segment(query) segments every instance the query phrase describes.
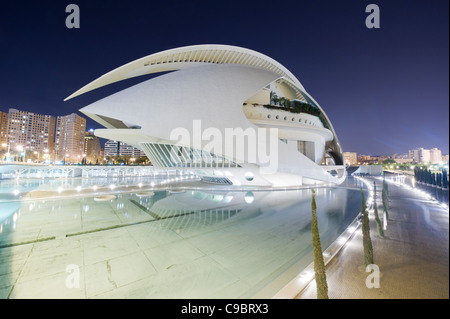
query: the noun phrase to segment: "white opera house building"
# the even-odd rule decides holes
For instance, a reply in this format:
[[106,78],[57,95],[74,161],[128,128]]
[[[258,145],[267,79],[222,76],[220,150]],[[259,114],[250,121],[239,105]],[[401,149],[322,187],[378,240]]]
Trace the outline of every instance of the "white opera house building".
[[156,76],[104,98],[79,110],[106,128],[95,130],[95,136],[123,142],[143,150],[155,168],[193,171],[206,183],[242,186],[277,187],[322,184],[340,184],[346,176],[342,150],[332,125],[326,114],[293,74],[278,62],[258,52],[240,47],[224,45],[196,45],[167,50],[144,57],[112,70],[70,95],[67,100],[111,83],[143,75],[161,73]]

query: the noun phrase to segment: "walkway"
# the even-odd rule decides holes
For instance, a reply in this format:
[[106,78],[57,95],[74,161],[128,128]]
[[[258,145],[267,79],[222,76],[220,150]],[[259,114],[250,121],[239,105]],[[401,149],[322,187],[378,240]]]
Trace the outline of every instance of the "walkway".
[[[388,223],[385,240],[377,234],[376,225],[372,215],[371,222],[371,236],[374,248],[374,259],[381,272],[380,288],[367,288],[365,282],[370,273],[363,272],[363,250],[361,228],[356,232],[354,236],[327,267],[327,276],[329,291],[329,298],[336,299],[407,299],[422,298],[426,299],[449,298],[449,214],[448,210],[416,193],[389,183],[390,206]],[[296,298],[301,299],[311,299],[316,298],[316,287],[314,279]],[[377,181],[379,214],[382,212],[381,199],[381,181]]]

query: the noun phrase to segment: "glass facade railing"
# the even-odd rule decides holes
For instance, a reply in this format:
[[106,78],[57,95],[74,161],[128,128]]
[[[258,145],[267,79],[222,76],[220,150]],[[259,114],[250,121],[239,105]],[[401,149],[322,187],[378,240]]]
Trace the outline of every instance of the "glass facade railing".
[[141,147],[150,159],[153,164],[162,168],[220,168],[241,167],[239,164],[224,157],[215,155],[216,154],[193,148],[170,144],[148,143],[140,143]]

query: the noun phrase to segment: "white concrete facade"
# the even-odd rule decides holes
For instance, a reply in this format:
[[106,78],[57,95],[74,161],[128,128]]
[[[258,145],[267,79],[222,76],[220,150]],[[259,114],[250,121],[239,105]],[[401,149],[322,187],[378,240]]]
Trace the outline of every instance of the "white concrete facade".
[[[143,82],[107,97],[79,110],[107,128],[94,131],[97,136],[123,142],[143,150],[155,166],[194,170],[203,177],[219,177],[234,185],[269,186],[277,187],[299,185],[307,183],[341,183],[345,177],[342,152],[332,125],[324,112],[292,74],[278,62],[255,51],[231,46],[215,45],[199,45],[165,51],[131,62],[108,73],[74,93],[68,99],[105,85],[128,78],[151,73],[177,70]],[[310,105],[316,116],[304,112],[292,113],[287,110],[274,110],[248,105],[256,102],[271,104],[267,90],[278,96]],[[265,137],[259,135],[256,143],[245,145],[244,151],[238,151],[236,145],[222,141],[211,149],[211,140],[217,136],[226,137],[230,130],[243,131],[246,138],[252,137],[252,132],[264,131]],[[247,153],[252,147],[258,152],[267,152],[266,157],[253,157]],[[179,131],[189,134],[189,140],[180,136]],[[332,156],[334,165],[324,165]],[[176,154],[173,144],[181,147]],[[267,157],[271,158],[271,164],[267,165]],[[181,162],[172,162],[173,157]],[[275,171],[273,161],[274,157],[276,162]]]

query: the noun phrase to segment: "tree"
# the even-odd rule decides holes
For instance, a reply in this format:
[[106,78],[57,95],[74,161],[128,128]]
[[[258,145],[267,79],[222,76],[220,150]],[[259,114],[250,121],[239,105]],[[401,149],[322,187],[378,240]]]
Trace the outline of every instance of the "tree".
[[276,93],[272,91],[270,93],[270,104],[273,105],[277,105],[279,103],[279,99]]
[[442,180],[442,174],[440,173],[436,173],[436,180],[437,186],[441,187],[441,189],[443,185]]
[[317,299],[328,299],[328,287],[326,277],[326,273],[319,233],[317,215],[317,208],[315,198],[315,192],[316,191],[312,190],[312,200],[311,204],[312,212],[312,220],[311,224],[312,240],[314,260],[314,265],[315,277],[317,289]]
[[378,212],[376,198],[376,185],[374,180],[374,195],[373,197],[374,213],[377,226],[377,231],[379,235],[383,238],[385,237],[384,232],[381,221],[379,217]]
[[389,219],[389,215],[388,210],[389,206],[388,191],[388,186],[385,180],[383,180],[382,196],[383,212],[385,213],[386,217],[386,219]]
[[386,158],[383,162],[382,160],[382,165],[389,165],[398,163],[393,159],[389,158],[387,160]]
[[443,186],[444,188],[448,188],[449,184],[448,181],[447,170],[443,169],[442,171],[443,179]]
[[366,206],[364,195],[362,188],[361,189],[362,200],[361,204],[362,226],[363,241],[364,257],[364,261],[366,266],[372,264],[374,264],[373,249],[372,243],[370,235],[370,225],[368,213]]

